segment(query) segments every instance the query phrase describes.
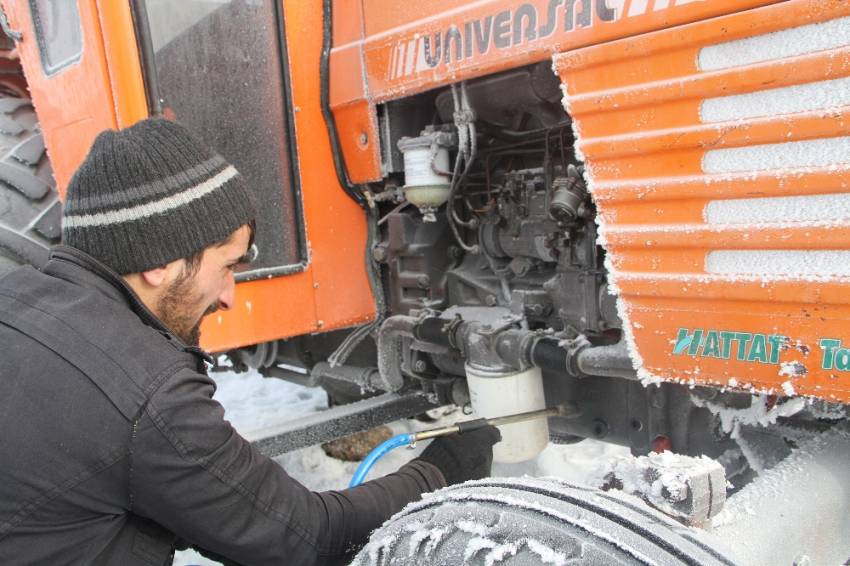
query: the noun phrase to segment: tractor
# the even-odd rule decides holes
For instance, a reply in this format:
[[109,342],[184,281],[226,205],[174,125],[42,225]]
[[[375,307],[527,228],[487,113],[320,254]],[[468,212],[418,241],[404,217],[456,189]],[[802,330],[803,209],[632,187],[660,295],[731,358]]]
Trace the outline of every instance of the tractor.
[[42,265],[60,236],[63,191],[97,133],[156,115],[181,122],[240,170],[260,202],[253,262],[238,273],[235,308],[206,318],[201,343],[225,365],[328,390],[331,409],[270,428],[251,440],[268,455],[330,440],[449,404],[489,417],[559,406],[549,419],[505,426],[494,457],[503,463],[533,459],[549,442],[567,444],[591,438],[630,447],[635,460],[611,471],[600,490],[535,479],[491,479],[448,489],[409,507],[380,529],[358,558],[358,564],[450,563],[837,564],[850,558],[850,431],[850,4],[843,0],[210,0],[0,0],[0,272],[21,264]]

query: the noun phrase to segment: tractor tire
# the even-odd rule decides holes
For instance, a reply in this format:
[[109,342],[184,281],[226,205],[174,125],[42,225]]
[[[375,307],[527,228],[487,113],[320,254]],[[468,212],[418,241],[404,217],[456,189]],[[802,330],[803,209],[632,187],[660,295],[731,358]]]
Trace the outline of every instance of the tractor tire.
[[410,505],[374,532],[352,564],[362,566],[471,564],[476,565],[541,565],[545,564],[594,565],[729,565],[733,564],[711,545],[705,534],[684,526],[649,508],[638,499],[616,492],[607,492],[576,486],[551,479],[490,478],[447,488],[426,496],[423,500]]
[[0,95],[0,275],[18,266],[26,264],[41,268],[47,260],[50,246],[59,242],[61,235],[61,205],[42,136],[34,109],[29,99]]

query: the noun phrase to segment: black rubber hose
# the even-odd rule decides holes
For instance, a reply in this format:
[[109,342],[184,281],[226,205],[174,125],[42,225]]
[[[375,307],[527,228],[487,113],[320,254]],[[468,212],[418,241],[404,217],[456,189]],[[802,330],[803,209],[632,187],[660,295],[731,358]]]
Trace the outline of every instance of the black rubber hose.
[[531,360],[534,365],[543,369],[559,373],[567,372],[571,375],[577,375],[573,368],[569,368],[569,352],[558,344],[558,341],[549,339],[540,339],[533,346],[531,352]]
[[457,325],[452,325],[451,321],[435,317],[429,317],[418,323],[414,329],[413,335],[418,340],[429,343],[451,348],[455,348],[454,331]]
[[586,347],[572,352],[559,345],[556,340],[548,339],[540,339],[534,345],[531,352],[531,359],[534,364],[544,369],[562,373],[566,371],[570,375],[577,377],[584,377],[597,376],[633,379],[637,378],[626,344],[622,342],[609,346]]
[[330,140],[335,171],[337,175],[339,182],[346,194],[366,210],[368,210],[368,204],[364,195],[353,185],[349,179],[334,117],[330,105],[329,87],[330,79],[329,63],[332,44],[332,0],[323,0],[323,42],[320,63],[320,105]]

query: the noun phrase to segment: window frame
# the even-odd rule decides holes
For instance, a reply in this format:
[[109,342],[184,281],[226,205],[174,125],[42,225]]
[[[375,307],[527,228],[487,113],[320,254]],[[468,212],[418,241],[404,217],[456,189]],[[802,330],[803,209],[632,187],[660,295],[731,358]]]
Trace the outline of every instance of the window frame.
[[[277,57],[280,64],[283,90],[281,94],[286,131],[284,142],[288,149],[289,164],[291,173],[289,187],[281,186],[281,190],[291,190],[295,209],[293,212],[296,223],[297,253],[298,260],[294,263],[271,267],[265,267],[238,272],[235,276],[237,283],[247,281],[270,278],[304,272],[308,266],[310,260],[306,232],[306,228],[294,112],[285,25],[282,3],[275,0],[272,4],[274,11],[276,32],[277,50],[273,55]],[[146,0],[130,0],[132,17],[134,22],[145,91],[150,117],[163,117],[162,99],[156,69],[152,38],[147,15]]]
[[37,0],[28,0],[28,5],[33,26],[34,34],[42,66],[45,76],[50,77],[55,76],[67,68],[74,65],[80,61],[85,50],[85,37],[79,7],[76,0],[72,0],[76,15],[76,23],[78,27],[80,39],[79,50],[72,56],[52,66],[49,61],[48,48],[42,22],[42,12],[37,6]]

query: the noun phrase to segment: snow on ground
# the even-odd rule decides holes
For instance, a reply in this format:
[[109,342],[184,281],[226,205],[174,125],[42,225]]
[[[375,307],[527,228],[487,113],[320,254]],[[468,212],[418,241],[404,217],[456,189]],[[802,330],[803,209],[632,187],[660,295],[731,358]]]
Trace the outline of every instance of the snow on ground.
[[[241,373],[224,372],[211,374],[218,386],[215,397],[226,409],[226,417],[237,430],[243,433],[265,427],[289,417],[295,417],[322,410],[327,407],[327,396],[321,388],[307,388],[277,379],[266,379],[255,372]],[[536,459],[520,464],[494,464],[492,475],[506,477],[513,476],[556,477],[582,484],[596,469],[615,457],[628,454],[628,449],[590,440],[575,445],[561,446],[550,444]],[[357,468],[358,462],[344,462],[328,457],[318,445],[282,455],[276,459],[290,475],[311,489],[319,491],[345,488]],[[393,472],[419,454],[427,443],[421,443],[418,447],[395,449],[376,463],[366,480]],[[174,562],[176,566],[213,566],[219,564],[191,551],[176,553]],[[395,434],[436,426],[405,419],[389,425]],[[459,412],[441,415],[440,424],[462,420]]]

